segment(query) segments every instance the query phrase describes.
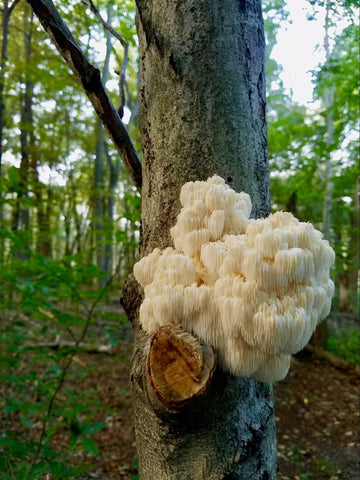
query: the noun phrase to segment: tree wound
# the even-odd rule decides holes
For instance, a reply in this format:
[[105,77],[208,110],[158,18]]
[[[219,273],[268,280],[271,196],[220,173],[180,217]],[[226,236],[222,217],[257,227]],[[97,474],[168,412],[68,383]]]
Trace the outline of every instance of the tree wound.
[[178,327],[174,327],[170,325],[164,325],[151,337],[147,366],[148,375],[153,390],[161,402],[169,408],[180,408],[199,395],[204,392],[212,377],[216,364],[216,357],[213,348],[207,345],[201,345],[198,339]]

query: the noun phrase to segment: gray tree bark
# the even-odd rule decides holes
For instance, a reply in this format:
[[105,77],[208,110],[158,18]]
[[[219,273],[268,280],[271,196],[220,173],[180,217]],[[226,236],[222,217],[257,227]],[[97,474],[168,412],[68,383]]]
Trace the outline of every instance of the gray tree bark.
[[[180,208],[179,195],[181,186],[187,181],[206,179],[215,173],[223,177],[233,189],[250,193],[254,217],[267,216],[270,210],[268,181],[267,136],[265,112],[264,35],[260,0],[213,0],[209,1],[137,0],[137,22],[141,60],[140,123],[143,146],[142,229],[140,256],[148,255],[155,247],[163,248],[172,244],[169,230],[175,223]],[[140,480],[251,480],[276,478],[276,445],[272,386],[232,376],[218,369],[205,392],[180,409],[167,408],[155,398],[149,384],[146,368],[146,359],[150,340],[139,327],[138,310],[142,300],[142,293],[134,280],[130,278],[124,292],[125,307],[134,324],[135,340],[132,373],[133,396]]]

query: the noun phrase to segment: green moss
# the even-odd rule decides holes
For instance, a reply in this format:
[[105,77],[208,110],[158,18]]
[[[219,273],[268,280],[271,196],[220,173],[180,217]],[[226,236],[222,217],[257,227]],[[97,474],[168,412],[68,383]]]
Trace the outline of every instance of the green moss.
[[339,357],[343,358],[349,362],[358,365],[360,364],[360,332],[354,329],[350,330],[344,330],[346,329],[340,331],[341,337],[337,338],[330,336],[327,341],[327,350],[333,354]]

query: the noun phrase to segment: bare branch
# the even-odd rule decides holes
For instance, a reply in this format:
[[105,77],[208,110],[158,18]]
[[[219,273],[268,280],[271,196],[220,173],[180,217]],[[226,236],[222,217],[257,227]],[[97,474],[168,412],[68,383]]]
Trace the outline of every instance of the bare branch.
[[100,21],[104,28],[114,36],[121,44],[124,49],[124,57],[122,63],[120,60],[121,67],[120,71],[115,71],[119,76],[119,88],[120,100],[118,110],[121,119],[123,117],[125,104],[125,87],[126,71],[128,60],[128,56],[129,44],[123,38],[109,23],[105,21],[100,13],[94,4],[92,0],[82,0],[82,3],[90,9],[96,16]]
[[121,118],[123,117],[125,104],[125,87],[126,73],[126,69],[128,61],[128,50],[127,48],[124,52],[124,57],[120,71],[115,71],[119,76],[119,88],[120,100],[118,110],[118,112]]
[[91,64],[89,62],[56,9],[51,0],[27,0],[33,9],[40,21],[43,27],[67,63],[76,75],[105,127],[113,141],[124,163],[135,186],[140,192],[142,183],[142,165],[134,146],[126,129],[119,115],[106,92],[101,80],[100,71]]
[[4,15],[10,15],[12,11],[16,6],[19,2],[21,0],[14,0],[12,4],[8,5],[8,2],[4,3],[4,7],[2,8],[0,8],[0,13],[2,13]]
[[128,46],[128,44],[116,30],[104,20],[100,13],[97,9],[92,0],[82,0],[82,3],[90,8],[91,10],[96,16],[100,21],[104,28],[110,32],[121,44],[123,46],[124,50],[127,50]]
[[21,0],[14,0],[12,4],[9,6],[8,10],[9,16],[13,10],[19,2]]
[[106,345],[102,344],[98,345],[90,343],[79,343],[79,345],[77,341],[61,341],[60,340],[53,342],[45,342],[24,344],[23,349],[37,349],[44,348],[54,350],[64,349],[68,348],[69,349],[82,350],[88,353],[97,353],[109,355],[113,355],[113,347],[110,345]]

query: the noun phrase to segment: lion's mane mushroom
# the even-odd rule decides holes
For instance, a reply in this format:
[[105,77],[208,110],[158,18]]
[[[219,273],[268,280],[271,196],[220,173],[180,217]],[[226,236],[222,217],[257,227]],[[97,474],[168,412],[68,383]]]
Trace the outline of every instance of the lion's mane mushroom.
[[196,335],[200,340],[215,347],[222,367],[235,375],[249,376],[263,382],[278,381],[286,376],[290,362],[290,355],[302,349],[309,340],[317,324],[329,314],[334,285],[328,275],[334,260],[334,251],[311,224],[300,222],[290,213],[278,212],[264,219],[250,220],[251,202],[247,194],[234,192],[220,177],[215,176],[204,182],[189,182],[182,187],[180,199],[183,207],[171,232],[175,248],[168,248],[163,251],[156,249],[137,263],[134,268],[135,277],[144,288],[145,297],[140,310],[140,320],[144,330],[151,334],[164,324],[181,325],[185,330]]

